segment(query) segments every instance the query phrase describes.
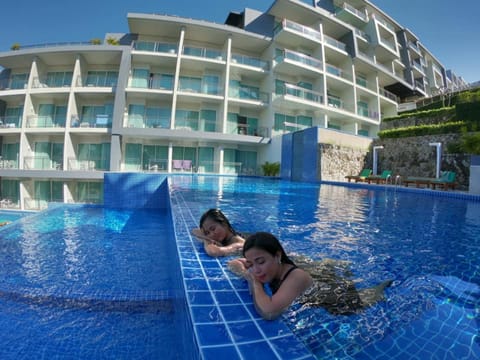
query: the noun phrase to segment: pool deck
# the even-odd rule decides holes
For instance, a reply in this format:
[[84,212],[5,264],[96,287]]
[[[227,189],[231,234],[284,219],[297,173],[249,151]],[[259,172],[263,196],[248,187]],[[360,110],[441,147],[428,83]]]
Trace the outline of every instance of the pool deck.
[[281,320],[267,321],[262,319],[256,312],[248,288],[247,282],[231,272],[227,269],[226,263],[229,258],[214,258],[207,255],[203,248],[203,244],[190,235],[191,229],[197,227],[197,219],[193,216],[191,210],[183,198],[181,192],[171,192],[171,205],[176,239],[188,302],[196,338],[201,356],[204,360],[215,359],[227,359],[231,360],[255,358],[262,359],[279,359],[290,360],[303,359],[314,360],[315,358],[302,342],[297,339],[292,332]]

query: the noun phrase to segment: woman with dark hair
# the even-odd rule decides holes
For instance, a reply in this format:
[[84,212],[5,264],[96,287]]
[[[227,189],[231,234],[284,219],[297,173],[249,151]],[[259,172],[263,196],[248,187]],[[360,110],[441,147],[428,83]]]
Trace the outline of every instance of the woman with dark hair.
[[201,216],[198,228],[192,230],[192,234],[202,241],[203,241],[205,250],[210,256],[227,256],[240,252],[245,241],[243,237],[237,232],[234,229],[225,215],[218,209],[210,209]]
[[[297,262],[302,267],[298,267],[294,261],[288,257],[277,238],[270,233],[258,232],[246,238],[243,248],[243,258],[230,261],[228,265],[233,272],[243,277],[248,281],[256,310],[263,318],[270,320],[277,317],[294,302],[311,306],[321,306],[334,314],[351,314],[382,299],[384,288],[390,285],[392,281],[387,281],[375,287],[358,291],[352,281],[338,274],[339,268],[337,264],[344,264],[344,262],[334,262],[330,260],[318,262],[299,257]],[[342,272],[347,273],[344,267]]]

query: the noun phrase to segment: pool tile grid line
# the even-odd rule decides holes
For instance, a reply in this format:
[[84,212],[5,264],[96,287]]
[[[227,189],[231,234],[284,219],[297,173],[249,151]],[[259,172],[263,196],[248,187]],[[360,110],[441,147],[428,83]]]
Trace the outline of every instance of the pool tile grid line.
[[203,248],[200,242],[192,238],[190,231],[196,224],[197,219],[192,215],[191,204],[187,204],[180,191],[171,192],[171,206],[175,232],[185,287],[187,294],[187,301],[193,323],[193,327],[200,351],[204,360],[221,358],[240,359],[249,358],[252,354],[284,360],[301,359],[315,359],[310,352],[281,320],[269,321],[264,320],[256,313],[246,281],[228,273],[225,267],[226,259],[212,258],[202,252]]

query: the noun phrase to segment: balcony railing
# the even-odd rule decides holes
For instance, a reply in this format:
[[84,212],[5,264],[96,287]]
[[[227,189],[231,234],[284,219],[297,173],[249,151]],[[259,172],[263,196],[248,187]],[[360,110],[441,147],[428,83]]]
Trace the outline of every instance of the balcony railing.
[[363,108],[359,107],[357,110],[357,114],[361,116],[376,120],[380,119],[379,118],[379,113],[375,111],[369,110],[371,109]]
[[355,15],[365,22],[368,22],[368,17],[366,11],[367,10],[361,11],[357,9],[351,5],[347,3],[344,3],[343,5],[344,9]]
[[17,160],[3,159],[0,155],[0,169],[18,169],[18,162]]
[[214,49],[200,47],[184,46],[182,53],[184,55],[202,58],[220,60],[224,60],[223,56],[221,51]]
[[47,77],[40,77],[42,78],[36,77],[34,78],[32,84],[32,88],[39,88],[60,87],[70,87],[71,85],[72,80],[71,75],[69,76],[65,76],[64,78],[60,79],[56,79],[56,81],[54,81]]
[[263,92],[256,90],[251,87],[247,86],[239,86],[241,87],[229,88],[229,97],[236,99],[245,100],[260,101],[266,104],[269,102],[269,93]]
[[21,116],[0,116],[0,128],[20,128],[21,126],[21,120],[22,120]]
[[65,116],[29,116],[26,121],[26,127],[29,128],[50,128],[59,127],[64,128],[65,126],[66,121]]
[[0,201],[0,208],[13,209],[18,209],[20,208],[19,201],[17,200],[13,200],[7,197],[2,197],[2,199]]
[[6,79],[0,80],[0,90],[12,90],[25,89],[27,86],[27,80],[23,80],[13,79],[9,78],[11,79]]
[[363,31],[359,29],[355,28],[355,33],[357,37],[359,37],[368,43],[372,42],[371,41],[371,39],[369,35]]
[[145,41],[134,41],[133,43],[133,47],[135,50],[142,51],[157,52],[171,54],[176,54],[178,46],[174,43],[153,42]]
[[129,115],[127,121],[127,127],[132,128],[151,128],[170,129],[170,118],[153,117],[149,116],[147,117],[143,117],[136,115]]
[[72,116],[71,123],[72,128],[112,128],[112,120],[110,115],[104,114],[99,114],[94,116],[83,116],[80,118],[77,116]]
[[324,38],[326,43],[333,47],[346,52],[347,46],[346,48],[346,44],[329,36],[324,34]]
[[178,91],[179,91],[187,93],[191,93],[209,95],[218,95],[222,94],[223,89],[222,87],[213,85],[196,87],[185,84],[181,84],[181,80],[178,86]]
[[73,157],[67,159],[67,170],[88,171],[105,170],[105,171],[109,169],[109,159],[99,159],[79,160]]
[[278,63],[282,62],[286,59],[296,62],[300,64],[309,66],[314,68],[318,70],[323,70],[323,65],[322,61],[304,54],[293,51],[287,49],[283,49],[281,54],[277,55],[275,59]]
[[277,95],[286,95],[293,96],[300,99],[309,101],[317,103],[323,103],[323,97],[320,93],[291,84],[285,83],[283,87],[280,92],[277,92]]
[[231,60],[233,64],[237,64],[249,66],[258,68],[264,70],[268,70],[269,66],[267,61],[264,61],[260,59],[238,54],[232,54],[232,60]]
[[335,66],[330,64],[326,64],[326,70],[328,73],[344,79],[350,81],[352,81],[353,76],[352,74],[348,73],[341,69]]
[[321,41],[322,39],[321,33],[311,28],[294,22],[286,19],[283,19],[281,23],[277,25],[275,29],[274,30],[274,35],[278,34],[281,30],[286,29],[299,33],[304,36],[311,38],[318,41]]
[[100,75],[97,76],[95,75],[92,76],[90,75],[87,76],[82,78],[81,76],[77,77],[76,84],[76,86],[81,87],[98,87],[115,88],[117,84],[118,79],[106,76]]
[[24,166],[24,169],[45,170],[63,170],[63,159],[52,159],[47,156],[33,156],[29,157],[25,157],[23,162]]
[[399,101],[398,97],[394,94],[387,90],[383,88],[380,88],[379,91],[380,95],[381,95],[394,101],[398,103]]

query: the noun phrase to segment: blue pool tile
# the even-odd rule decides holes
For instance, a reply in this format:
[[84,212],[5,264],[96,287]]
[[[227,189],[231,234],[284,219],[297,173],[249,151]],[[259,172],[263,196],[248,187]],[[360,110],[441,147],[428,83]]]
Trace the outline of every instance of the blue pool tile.
[[219,360],[223,359],[234,360],[240,360],[241,358],[234,346],[216,346],[214,347],[205,347],[201,349],[202,354],[204,360]]
[[220,308],[223,315],[223,316],[227,322],[244,320],[249,318],[249,314],[245,308],[243,306],[239,305],[221,305]]
[[232,291],[226,290],[228,291],[216,291],[214,294],[215,298],[219,304],[242,304],[242,302],[238,296],[236,291]]
[[207,290],[209,289],[206,281],[204,280],[206,279],[185,279],[185,282],[186,290]]
[[204,271],[207,278],[212,279],[221,280],[226,279],[225,273],[224,273],[223,269],[217,266],[215,267],[207,267],[209,268],[204,267]]
[[214,299],[213,299],[210,291],[188,291],[187,294],[190,304],[195,305],[213,305],[214,303]]
[[202,260],[201,262],[201,266],[206,269],[217,269],[219,270],[223,268],[222,264],[220,263],[216,260]]
[[216,306],[191,306],[191,309],[194,323],[211,323],[224,322]]
[[229,290],[233,289],[231,283],[226,279],[214,279],[208,278],[208,282],[210,286],[213,291],[218,290]]
[[203,278],[203,275],[200,269],[196,268],[183,268],[183,272],[185,280],[186,279],[195,279],[201,277]]
[[282,336],[289,334],[291,334],[291,331],[281,320],[277,320],[271,321],[262,320],[257,322],[263,332],[267,338]]
[[297,340],[292,334],[284,337],[274,338],[270,340],[274,347],[276,351],[281,357],[283,359],[310,359],[314,360],[314,358],[304,344]]
[[241,353],[245,359],[274,359],[278,358],[273,349],[267,341],[257,341],[259,342],[254,342],[239,344],[238,346]]
[[196,332],[201,345],[204,346],[224,344],[231,344],[232,342],[226,326],[224,323],[217,323],[215,324],[198,324],[194,326]]
[[257,327],[253,321],[242,321],[240,322],[236,322],[228,323],[228,327],[232,335],[233,339],[236,343],[250,342],[255,341],[259,341],[263,340],[263,335],[259,331]]

